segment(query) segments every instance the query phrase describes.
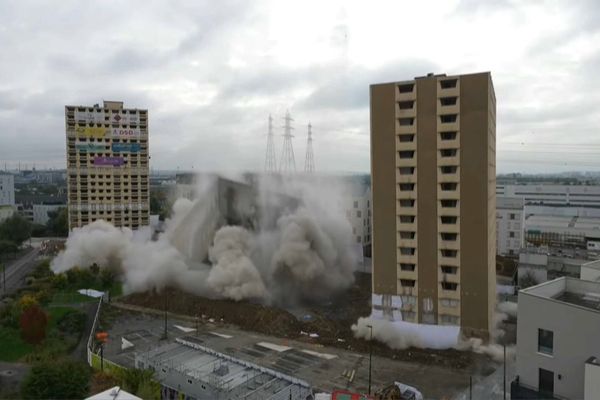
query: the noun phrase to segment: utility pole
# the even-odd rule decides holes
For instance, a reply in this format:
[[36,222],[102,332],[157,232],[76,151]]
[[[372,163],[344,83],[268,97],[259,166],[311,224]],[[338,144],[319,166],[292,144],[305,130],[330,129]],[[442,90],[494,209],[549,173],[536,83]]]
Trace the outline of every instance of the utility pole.
[[163,339],[167,340],[168,336],[167,326],[168,324],[168,318],[167,314],[168,306],[168,298],[166,288],[165,288],[163,293],[164,297],[164,330]]
[[503,343],[503,355],[504,359],[503,368],[503,400],[506,400],[506,343]]
[[304,172],[307,173],[314,173],[315,169],[314,160],[313,148],[312,143],[313,142],[312,135],[312,126],[309,122],[308,127],[308,132],[307,147],[305,161],[305,165]]
[[291,133],[292,129],[291,122],[293,121],[288,110],[284,119],[285,120],[284,133],[283,135],[284,139],[282,151],[279,163],[279,169],[280,173],[292,173],[296,172],[295,158],[293,149],[292,142],[293,135]]
[[274,141],[273,124],[273,118],[269,114],[268,125],[267,146],[265,164],[265,172],[269,173],[273,173],[277,172],[275,153]]
[[370,329],[369,350],[369,367],[368,388],[368,395],[371,395],[371,388],[372,368],[372,341],[373,327],[372,325],[368,325],[366,326]]

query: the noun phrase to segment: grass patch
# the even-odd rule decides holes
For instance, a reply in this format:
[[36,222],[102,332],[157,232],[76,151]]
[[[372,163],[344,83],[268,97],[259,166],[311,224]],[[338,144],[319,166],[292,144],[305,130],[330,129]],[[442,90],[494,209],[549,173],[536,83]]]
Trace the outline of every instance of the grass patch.
[[33,350],[33,346],[23,341],[20,335],[20,331],[17,329],[0,326],[0,360],[11,362],[17,361]]
[[81,294],[76,291],[63,291],[57,292],[52,296],[51,304],[57,304],[55,305],[66,304],[83,303],[92,302],[96,302],[99,300],[93,297]]
[[77,310],[71,307],[65,307],[60,306],[56,307],[51,307],[46,310],[49,317],[49,323],[47,329],[48,332],[55,330],[57,326],[57,322],[65,315],[69,313],[77,311]]

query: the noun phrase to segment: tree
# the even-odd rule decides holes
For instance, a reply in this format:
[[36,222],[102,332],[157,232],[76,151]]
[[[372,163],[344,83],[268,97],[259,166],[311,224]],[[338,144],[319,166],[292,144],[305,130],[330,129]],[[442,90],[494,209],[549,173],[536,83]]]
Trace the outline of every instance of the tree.
[[0,224],[0,240],[6,240],[11,241],[18,245],[19,245],[24,241],[31,237],[32,224],[27,220],[21,216],[15,213],[10,217]]
[[9,240],[0,239],[0,255],[7,254],[11,254],[17,253],[18,249],[18,245],[14,242]]
[[138,395],[141,388],[145,392],[152,391],[154,387],[153,382],[154,374],[153,370],[132,368],[133,369],[125,369],[118,371],[117,376],[122,386],[125,390]]
[[31,236],[34,237],[42,237],[46,236],[48,232],[46,226],[41,224],[33,223],[35,224],[32,224]]
[[46,335],[46,329],[48,321],[46,313],[36,304],[34,304],[24,309],[24,310],[20,318],[21,335],[26,342],[32,344],[38,344],[42,342]]
[[48,212],[49,219],[46,226],[50,234],[60,237],[67,237],[69,232],[68,227],[68,213],[67,208],[61,208],[56,211],[52,211]]
[[84,363],[67,360],[56,361],[44,362],[34,365],[26,377],[21,386],[21,394],[24,399],[79,399],[87,397],[89,391],[91,372],[89,367]]

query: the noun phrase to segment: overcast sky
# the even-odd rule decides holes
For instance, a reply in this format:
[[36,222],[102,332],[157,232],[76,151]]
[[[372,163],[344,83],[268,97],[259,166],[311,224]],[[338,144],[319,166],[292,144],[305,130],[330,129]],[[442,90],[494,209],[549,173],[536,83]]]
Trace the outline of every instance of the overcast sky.
[[[50,1],[0,0],[0,163],[15,167],[18,163],[65,168],[64,104],[89,105],[106,100],[123,100],[127,107],[149,108],[151,164],[154,169],[261,170],[264,165],[268,114],[273,114],[279,135],[287,108],[295,121],[294,148],[298,170],[304,167],[307,123],[313,123],[316,170],[335,172],[369,172],[369,83],[409,79],[429,72],[455,74],[491,70],[497,97],[498,172],[529,171],[600,170],[600,1],[510,1],[506,0],[404,1],[165,1]],[[279,156],[283,139],[278,135],[275,145]]]

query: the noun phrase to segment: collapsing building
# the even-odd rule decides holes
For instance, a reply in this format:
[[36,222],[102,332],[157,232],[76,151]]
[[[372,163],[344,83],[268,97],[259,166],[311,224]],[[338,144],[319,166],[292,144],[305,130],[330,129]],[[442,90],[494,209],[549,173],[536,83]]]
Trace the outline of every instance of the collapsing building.
[[223,400],[235,399],[278,400],[291,399],[298,400],[313,399],[312,388],[307,382],[273,370],[217,352],[201,345],[201,341],[193,337],[177,338],[175,343],[171,343],[144,353],[136,354],[135,367],[154,370],[156,379],[161,383],[161,398],[180,398],[202,400],[216,399]]

